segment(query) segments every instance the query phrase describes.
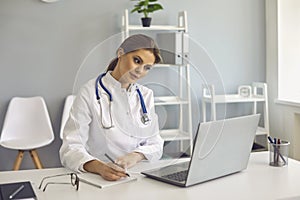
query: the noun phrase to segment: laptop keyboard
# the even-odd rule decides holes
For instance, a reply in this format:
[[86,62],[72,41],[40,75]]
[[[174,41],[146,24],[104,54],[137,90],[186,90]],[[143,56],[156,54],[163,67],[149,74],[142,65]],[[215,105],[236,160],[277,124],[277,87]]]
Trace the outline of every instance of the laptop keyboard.
[[188,170],[183,170],[185,171],[181,171],[166,175],[165,175],[161,177],[169,179],[174,180],[180,182],[185,181],[187,177],[187,174]]

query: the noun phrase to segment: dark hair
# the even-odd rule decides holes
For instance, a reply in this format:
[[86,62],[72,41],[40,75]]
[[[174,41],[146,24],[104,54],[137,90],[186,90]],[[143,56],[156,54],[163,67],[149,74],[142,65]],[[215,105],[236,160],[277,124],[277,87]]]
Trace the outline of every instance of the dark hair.
[[[129,36],[131,37],[126,38],[120,46],[119,49],[122,49],[124,52],[124,54],[136,51],[140,49],[144,49],[149,51],[152,52],[155,58],[155,64],[160,63],[162,59],[161,58],[160,52],[158,47],[154,40],[151,38],[145,35],[141,34],[136,34],[134,35]],[[107,71],[113,71],[116,66],[118,62],[118,57],[115,57],[110,63],[107,69]]]

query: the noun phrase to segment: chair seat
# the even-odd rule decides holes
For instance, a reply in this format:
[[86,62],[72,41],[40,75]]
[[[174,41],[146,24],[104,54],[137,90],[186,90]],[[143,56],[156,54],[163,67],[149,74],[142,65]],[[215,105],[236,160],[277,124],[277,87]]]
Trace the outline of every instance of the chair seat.
[[54,139],[55,138],[44,139],[46,138],[30,138],[26,139],[13,139],[1,141],[0,145],[1,144],[4,147],[11,149],[22,150],[29,150],[39,148],[47,145],[51,143]]

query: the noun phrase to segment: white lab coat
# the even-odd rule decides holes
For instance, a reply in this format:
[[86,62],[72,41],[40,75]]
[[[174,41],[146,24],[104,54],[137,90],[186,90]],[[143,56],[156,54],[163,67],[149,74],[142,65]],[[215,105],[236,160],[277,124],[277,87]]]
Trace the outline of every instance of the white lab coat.
[[[158,119],[155,113],[153,91],[143,86],[137,84],[133,84],[128,91],[120,86],[122,85],[110,75],[109,71],[102,79],[104,85],[111,93],[113,99],[111,109],[111,113],[114,127],[110,129],[103,129],[101,123],[101,119],[105,125],[110,125],[109,108],[109,101],[105,91],[99,86],[98,86],[102,109],[102,118],[101,118],[100,107],[96,99],[95,88],[95,83],[96,79],[91,80],[81,88],[77,95],[70,112],[70,116],[65,126],[63,134],[63,142],[60,151],[60,158],[63,165],[75,171],[79,171],[83,170],[83,164],[91,160],[97,159],[105,161],[104,153],[107,153],[116,158],[124,155],[133,151],[143,153],[147,160],[151,161],[161,159],[163,148],[163,141],[159,134]],[[138,86],[143,96],[148,113],[151,120],[150,125],[146,126],[141,121],[141,116],[142,110],[137,91],[134,88]]]

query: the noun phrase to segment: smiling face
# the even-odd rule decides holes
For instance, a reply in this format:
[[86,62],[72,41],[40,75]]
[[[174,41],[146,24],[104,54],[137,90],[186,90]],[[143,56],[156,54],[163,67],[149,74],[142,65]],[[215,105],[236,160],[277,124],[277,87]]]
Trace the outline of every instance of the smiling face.
[[152,68],[155,61],[155,57],[153,53],[150,51],[145,49],[141,49],[125,54],[123,53],[122,49],[119,49],[118,53],[118,57],[119,59],[117,64],[115,68],[112,72],[111,75],[122,84],[122,88],[128,88],[131,83],[134,83],[139,79],[145,76]]

